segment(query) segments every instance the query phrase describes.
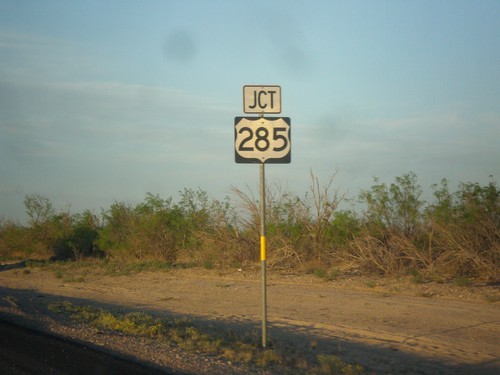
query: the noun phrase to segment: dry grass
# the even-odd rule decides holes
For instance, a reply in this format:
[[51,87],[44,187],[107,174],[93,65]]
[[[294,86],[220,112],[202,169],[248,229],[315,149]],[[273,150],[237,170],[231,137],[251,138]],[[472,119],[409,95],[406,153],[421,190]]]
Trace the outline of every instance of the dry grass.
[[75,321],[86,324],[98,329],[164,341],[188,351],[192,351],[219,356],[233,362],[240,362],[264,368],[273,367],[282,373],[290,373],[299,368],[305,369],[314,374],[361,374],[365,370],[359,365],[352,365],[346,363],[336,356],[324,355],[318,355],[311,363],[306,357],[296,353],[290,353],[283,347],[274,342],[269,342],[269,348],[263,349],[259,347],[257,335],[249,335],[242,337],[237,332],[229,331],[221,333],[203,329],[195,325],[190,319],[160,318],[142,312],[120,313],[89,306],[79,306],[67,301],[64,302],[49,304],[49,309],[55,313],[68,316]]

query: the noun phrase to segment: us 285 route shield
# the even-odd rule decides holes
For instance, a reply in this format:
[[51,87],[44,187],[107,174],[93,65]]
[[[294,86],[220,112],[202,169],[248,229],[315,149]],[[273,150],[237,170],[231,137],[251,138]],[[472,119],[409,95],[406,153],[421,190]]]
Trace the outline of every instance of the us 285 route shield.
[[235,159],[236,163],[291,163],[291,135],[290,118],[284,117],[235,117]]

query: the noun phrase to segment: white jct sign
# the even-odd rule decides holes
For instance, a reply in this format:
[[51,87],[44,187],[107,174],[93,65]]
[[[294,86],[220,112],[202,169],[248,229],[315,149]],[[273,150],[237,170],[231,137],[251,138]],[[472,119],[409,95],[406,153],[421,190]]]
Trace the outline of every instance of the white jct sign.
[[281,86],[245,85],[243,88],[243,93],[244,113],[256,113],[263,114],[267,113],[276,114],[281,113]]
[[235,117],[235,159],[237,163],[290,163],[291,157],[290,118],[274,117],[257,118],[245,117]]

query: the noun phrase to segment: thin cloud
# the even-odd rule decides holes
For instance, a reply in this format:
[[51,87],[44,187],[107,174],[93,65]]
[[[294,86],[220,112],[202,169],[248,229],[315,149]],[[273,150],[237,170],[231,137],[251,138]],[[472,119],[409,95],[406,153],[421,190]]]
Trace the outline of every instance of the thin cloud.
[[[227,109],[211,103],[208,99],[196,96],[188,92],[147,86],[116,83],[71,82],[65,83],[38,84],[17,86],[18,97],[23,98],[23,103],[10,103],[0,104],[0,108],[7,120],[0,123],[0,128],[7,138],[3,141],[11,144],[10,148],[12,153],[28,156],[53,157],[70,156],[91,149],[94,156],[125,153],[129,159],[136,155],[136,160],[148,160],[158,155],[146,156],[154,150],[167,149],[170,159],[173,155],[185,153],[187,149],[199,149],[213,130],[218,130],[214,122],[219,117],[224,117]],[[4,89],[0,91],[11,91],[3,85]]]

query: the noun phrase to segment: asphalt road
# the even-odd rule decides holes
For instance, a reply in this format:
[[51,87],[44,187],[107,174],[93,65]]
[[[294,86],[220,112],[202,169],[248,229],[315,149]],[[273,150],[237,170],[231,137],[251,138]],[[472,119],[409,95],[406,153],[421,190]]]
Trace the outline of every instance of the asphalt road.
[[74,374],[139,375],[173,374],[171,372],[167,372],[145,366],[131,360],[116,357],[89,347],[54,336],[29,329],[0,320],[0,373],[6,375],[45,374]]

